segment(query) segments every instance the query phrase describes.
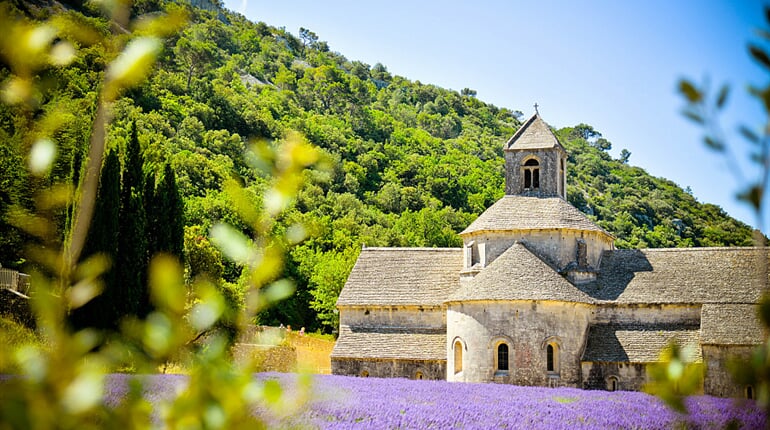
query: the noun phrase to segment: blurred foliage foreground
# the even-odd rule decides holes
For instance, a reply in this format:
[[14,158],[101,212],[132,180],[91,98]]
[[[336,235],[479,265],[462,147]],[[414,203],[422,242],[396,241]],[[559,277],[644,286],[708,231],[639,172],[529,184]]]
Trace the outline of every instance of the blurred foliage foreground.
[[[722,85],[715,94],[711,93],[708,83],[699,85],[687,79],[679,81],[679,90],[686,103],[683,114],[704,130],[703,140],[706,147],[723,156],[741,188],[735,197],[750,206],[756,217],[758,229],[754,236],[755,246],[767,248],[766,239],[759,233],[766,228],[767,210],[767,191],[770,184],[770,82],[766,81],[764,86],[751,85],[748,89],[749,96],[760,105],[764,113],[764,122],[757,127],[741,124],[737,128],[742,141],[730,140],[720,123],[720,117],[728,103],[731,88],[726,84]],[[651,381],[645,390],[658,396],[677,411],[686,412],[684,400],[687,396],[699,393],[705,364],[687,362],[687,352],[673,345],[661,353],[661,363],[651,369]],[[770,329],[770,291],[766,291],[759,305],[758,316],[765,329],[765,342],[756,348],[748,360],[734,360],[728,363],[735,382],[740,385],[752,387],[756,401],[764,409],[766,416],[770,411],[770,338],[766,337]],[[770,55],[766,46],[750,43],[747,52],[766,74],[770,76]],[[770,40],[770,7],[764,7],[765,27],[756,32],[765,44]],[[765,254],[756,264],[761,268],[758,282],[768,285],[768,260]],[[740,157],[744,151],[747,155],[748,164],[742,163]]]
[[[100,171],[105,153],[105,129],[109,121],[111,104],[125,90],[145,80],[162,48],[162,38],[182,27],[188,19],[185,8],[170,6],[165,13],[130,20],[130,8],[120,2],[103,2],[101,12],[111,20],[111,31],[71,14],[59,14],[42,23],[34,23],[12,12],[9,6],[0,4],[1,54],[11,73],[2,84],[3,101],[27,112],[35,126],[34,133],[24,137],[29,156],[27,164],[32,180],[41,180],[50,169],[57,150],[52,137],[72,113],[63,105],[33,115],[48,82],[41,78],[50,69],[63,66],[77,58],[79,47],[100,46],[107,54],[90,141],[86,172],[77,188],[55,182],[35,196],[35,212],[17,212],[11,220],[32,238],[25,249],[35,290],[31,302],[42,343],[22,339],[18,348],[0,348],[0,401],[0,428],[146,428],[159,425],[170,428],[212,428],[263,427],[255,415],[255,404],[289,413],[307,391],[295,390],[287,403],[277,382],[254,380],[251,363],[235,365],[228,353],[235,337],[228,331],[214,329],[226,321],[229,327],[243,328],[261,309],[293,292],[291,282],[279,279],[287,247],[303,238],[303,228],[297,225],[280,232],[274,231],[274,219],[287,207],[302,182],[302,169],[316,163],[319,153],[299,136],[288,136],[279,143],[255,143],[248,156],[253,168],[271,176],[272,182],[260,209],[248,203],[237,183],[227,185],[238,212],[256,234],[250,238],[223,223],[212,228],[211,237],[224,254],[247,269],[249,284],[243,309],[237,313],[229,308],[220,290],[203,279],[186,286],[180,261],[162,253],[153,257],[148,272],[149,297],[153,307],[144,318],[127,317],[113,333],[93,329],[71,330],[66,315],[96,297],[102,288],[98,277],[111,265],[103,255],[80,259],[94,210]],[[139,378],[126,378],[125,397],[109,401],[105,388],[108,373],[128,370],[139,373],[152,373],[169,361],[182,359],[189,363],[189,381],[171,398],[153,406],[146,399]],[[54,212],[72,207],[71,232],[62,246],[52,237]]]

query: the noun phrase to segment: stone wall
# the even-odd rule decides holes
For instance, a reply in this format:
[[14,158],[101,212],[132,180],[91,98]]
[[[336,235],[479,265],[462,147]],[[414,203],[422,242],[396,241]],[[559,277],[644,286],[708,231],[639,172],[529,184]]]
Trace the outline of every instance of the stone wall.
[[262,372],[274,371],[281,372],[293,372],[297,371],[297,356],[296,351],[293,347],[286,345],[270,345],[240,344],[234,344],[232,352],[234,360],[238,363],[252,363],[256,365],[255,371]]
[[[523,302],[480,302],[451,304],[447,311],[447,358],[448,380],[467,382],[496,382],[536,386],[581,386],[580,360],[590,317],[591,307],[583,304],[548,302]],[[496,370],[497,347],[502,341],[509,345],[509,369],[506,373]],[[546,348],[549,341],[557,345],[558,372],[548,373],[546,365]],[[455,373],[454,344],[459,339],[464,346],[462,371]]]
[[430,328],[443,329],[446,325],[446,315],[442,307],[395,306],[373,307],[346,307],[339,307],[340,324],[352,327],[388,327],[411,328]]
[[438,360],[418,360],[396,359],[385,360],[377,359],[358,359],[332,358],[332,373],[338,375],[361,376],[387,378],[396,377],[411,379],[421,379],[442,380],[446,380],[446,361]]
[[603,390],[613,390],[612,382],[613,378],[616,382],[614,390],[631,391],[640,391],[647,380],[646,364],[638,363],[612,363],[582,362],[581,365],[583,377],[583,383],[582,388],[586,389]]
[[659,304],[628,304],[626,305],[598,306],[591,310],[592,323],[621,323],[625,322],[644,323],[680,323],[685,326],[700,325],[701,305]]
[[579,238],[586,242],[587,258],[588,264],[594,268],[599,268],[602,254],[605,250],[612,249],[613,245],[611,239],[598,232],[592,231],[554,230],[535,230],[504,232],[484,232],[468,235],[465,239],[466,248],[470,242],[474,242],[471,252],[475,255],[471,262],[478,261],[483,268],[488,265],[518,241],[526,242],[527,246],[547,262],[560,270],[577,259],[577,242]]
[[[728,369],[728,364],[730,360],[737,359],[748,361],[752,354],[754,346],[731,345],[703,345],[703,358],[706,365],[706,374],[704,378],[704,394],[722,397],[734,397],[745,398],[747,394],[747,386],[740,386],[735,383]],[[757,388],[753,386],[755,394]]]
[[[564,182],[566,175],[566,154],[555,149],[547,150],[505,151],[506,177],[506,195],[556,196],[560,196],[564,198],[563,192]],[[539,189],[525,190],[524,185],[524,179],[522,171],[522,165],[530,158],[534,158],[538,160],[539,166],[539,180],[540,184]],[[559,162],[560,158],[564,158],[565,168],[564,174],[560,179],[559,170]]]

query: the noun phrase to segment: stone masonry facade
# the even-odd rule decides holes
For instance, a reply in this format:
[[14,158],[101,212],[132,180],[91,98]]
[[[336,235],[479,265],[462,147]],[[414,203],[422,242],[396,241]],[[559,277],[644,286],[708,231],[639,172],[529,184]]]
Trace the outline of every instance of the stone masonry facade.
[[673,343],[682,347],[690,361],[706,364],[702,392],[716,396],[753,397],[754,387],[735,384],[728,370],[731,360],[749,357],[754,348],[765,341],[767,334],[757,319],[757,304],[768,287],[768,252],[761,248],[710,248],[615,250],[614,238],[566,201],[567,154],[546,123],[536,113],[503,145],[506,165],[506,195],[494,203],[461,233],[463,248],[364,248],[339,297],[340,335],[331,356],[333,374],[421,379],[442,379],[458,382],[489,382],[535,386],[561,386],[608,390],[640,390],[649,378],[649,366],[659,361],[661,350]]

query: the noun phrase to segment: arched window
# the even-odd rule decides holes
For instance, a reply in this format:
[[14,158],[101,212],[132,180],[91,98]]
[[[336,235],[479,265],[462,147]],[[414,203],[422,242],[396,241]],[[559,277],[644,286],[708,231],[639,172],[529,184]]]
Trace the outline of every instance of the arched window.
[[424,379],[424,375],[423,372],[419,371],[418,370],[415,374],[415,378],[416,380],[420,380]]
[[530,159],[525,162],[523,167],[524,181],[524,189],[539,189],[539,162],[535,159]]
[[507,344],[502,343],[497,346],[497,371],[505,371],[509,370],[509,348]]
[[454,343],[454,370],[455,374],[461,372],[463,365],[462,361],[463,357],[462,344],[459,340]]
[[607,383],[607,389],[610,391],[617,391],[619,388],[618,378],[614,376],[612,376],[608,378]]
[[541,345],[545,353],[545,358],[546,370],[549,376],[558,376],[560,369],[560,347],[561,341],[558,336],[551,336],[546,338]]
[[746,387],[746,398],[752,400],[755,398],[755,395],[753,386],[749,385],[747,386]]
[[564,188],[565,174],[564,161],[562,158],[560,161],[560,165],[559,186],[559,191],[561,196],[565,198]]
[[555,347],[551,344],[550,343],[547,347],[546,351],[547,357],[547,371],[550,372],[555,372],[554,351]]

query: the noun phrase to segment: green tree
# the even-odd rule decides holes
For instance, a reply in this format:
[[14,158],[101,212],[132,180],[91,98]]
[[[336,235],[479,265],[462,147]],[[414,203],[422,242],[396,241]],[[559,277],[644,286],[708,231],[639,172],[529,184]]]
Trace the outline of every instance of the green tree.
[[97,197],[96,196],[94,215],[82,253],[82,260],[97,257],[106,258],[106,264],[111,267],[106,270],[101,277],[103,292],[80,308],[73,310],[69,319],[76,328],[94,327],[104,329],[117,329],[117,322],[122,315],[121,295],[119,291],[121,287],[117,278],[117,261],[120,225],[119,220],[120,196],[120,162],[116,151],[111,151],[106,157],[100,173]]
[[157,225],[157,242],[153,252],[162,252],[167,253],[183,261],[184,243],[184,204],[181,198],[176,182],[174,171],[169,163],[164,164],[163,176],[154,193],[154,199],[157,203],[158,211],[156,215]]
[[178,39],[174,49],[175,58],[180,67],[182,67],[186,74],[186,92],[190,90],[192,80],[195,75],[201,73],[209,68],[218,57],[219,53],[216,44],[209,36],[204,25],[196,25],[185,31],[183,35]]
[[625,148],[621,150],[619,161],[624,164],[627,164],[630,158],[631,154],[632,153]]
[[149,299],[146,275],[148,264],[146,225],[146,217],[143,198],[144,186],[143,160],[135,121],[131,127],[130,136],[126,144],[122,177],[119,220],[120,224],[120,234],[118,240],[117,270],[118,292],[118,300],[122,307],[121,312],[122,316],[133,315],[145,315],[149,310]]
[[336,302],[340,292],[346,281],[361,249],[357,247],[352,247],[339,251],[323,252],[319,250],[314,252],[306,248],[297,250],[295,256],[301,256],[300,273],[307,277],[312,298],[310,305],[316,312],[316,316],[327,331],[337,330],[339,323],[339,316],[336,309]]

